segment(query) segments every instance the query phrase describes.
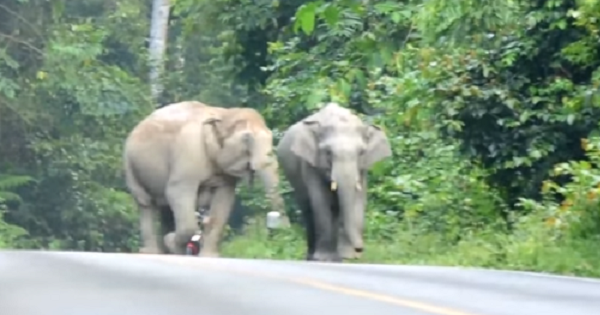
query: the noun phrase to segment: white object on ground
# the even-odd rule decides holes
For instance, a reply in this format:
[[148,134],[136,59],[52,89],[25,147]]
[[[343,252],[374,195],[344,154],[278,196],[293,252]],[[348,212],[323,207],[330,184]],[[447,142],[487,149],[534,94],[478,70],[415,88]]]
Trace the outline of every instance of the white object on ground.
[[275,211],[270,211],[272,212],[267,213],[266,221],[266,225],[268,229],[276,229],[280,227],[281,225],[281,215],[279,212]]

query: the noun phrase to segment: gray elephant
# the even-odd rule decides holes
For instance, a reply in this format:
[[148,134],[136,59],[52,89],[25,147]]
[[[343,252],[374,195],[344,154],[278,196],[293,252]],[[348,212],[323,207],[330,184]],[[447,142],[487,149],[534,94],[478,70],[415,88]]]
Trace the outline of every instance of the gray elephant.
[[[139,252],[146,253],[165,253],[184,254],[185,244],[198,229],[196,210],[210,202],[210,222],[204,232],[204,243],[200,256],[218,256],[220,238],[233,207],[236,185],[244,177],[251,181],[255,173],[261,177],[273,210],[278,211],[287,219],[283,209],[283,201],[277,191],[278,181],[278,164],[272,153],[272,133],[261,116],[256,110],[248,108],[224,108],[211,106],[198,102],[189,101],[171,104],[156,110],[136,125],[127,137],[124,147],[124,163],[126,183],[140,211],[140,224],[143,245]],[[157,232],[154,225],[158,215],[162,231]],[[165,235],[174,230],[169,243]],[[170,225],[167,219],[171,211],[173,217]]]
[[364,220],[364,213],[367,201],[367,171],[374,163],[392,155],[387,135],[380,128],[365,123],[348,109],[336,103],[328,103],[322,109],[289,127],[284,134],[277,147],[278,160],[285,176],[294,190],[293,195],[303,214],[306,226],[307,252],[306,260],[329,261],[340,261],[344,258],[350,259],[360,257],[363,247],[362,235]]

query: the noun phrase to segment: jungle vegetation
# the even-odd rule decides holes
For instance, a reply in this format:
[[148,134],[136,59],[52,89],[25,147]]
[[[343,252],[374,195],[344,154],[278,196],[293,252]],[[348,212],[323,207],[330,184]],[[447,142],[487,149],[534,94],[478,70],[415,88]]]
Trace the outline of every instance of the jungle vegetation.
[[[10,0],[0,4],[0,248],[34,248],[116,252],[136,252],[139,239],[137,212],[124,184],[121,162],[122,143],[129,129],[156,106],[191,99],[221,106],[247,106],[259,109],[277,135],[326,101],[340,102],[387,131],[395,156],[371,169],[364,262],[457,265],[539,271],[600,277],[600,33],[600,2],[596,0],[425,0],[286,0],[172,0],[164,73],[160,79],[165,88],[158,101],[150,99],[148,76],[148,42],[151,2],[138,0]],[[244,229],[231,234],[224,244],[224,256],[301,260],[306,249],[300,224],[268,238],[263,225],[266,206],[261,195],[241,186],[240,195],[247,213]],[[292,219],[296,210],[282,184]]]

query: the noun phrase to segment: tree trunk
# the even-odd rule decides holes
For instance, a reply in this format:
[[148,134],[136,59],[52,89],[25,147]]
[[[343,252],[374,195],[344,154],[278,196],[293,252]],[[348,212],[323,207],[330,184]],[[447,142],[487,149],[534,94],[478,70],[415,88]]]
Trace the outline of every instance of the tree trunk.
[[159,106],[160,98],[163,88],[161,82],[161,76],[163,68],[163,58],[167,43],[168,25],[170,5],[170,0],[153,0],[152,7],[152,17],[150,31],[150,43],[149,47],[150,69],[149,78],[152,98],[156,105]]

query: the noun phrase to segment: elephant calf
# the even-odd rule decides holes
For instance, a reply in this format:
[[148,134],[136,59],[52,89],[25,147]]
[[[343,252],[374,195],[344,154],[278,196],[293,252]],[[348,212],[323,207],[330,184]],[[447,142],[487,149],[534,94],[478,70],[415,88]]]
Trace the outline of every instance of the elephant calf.
[[[277,192],[278,180],[278,162],[272,155],[272,135],[263,118],[256,110],[248,108],[228,108],[214,107],[198,102],[189,101],[171,104],[156,110],[136,125],[127,137],[124,147],[124,165],[127,185],[140,210],[140,224],[143,245],[139,251],[146,253],[166,253],[184,254],[185,244],[198,229],[195,209],[210,202],[210,222],[204,233],[204,243],[200,256],[217,256],[220,238],[233,207],[236,183],[242,178],[253,178],[255,173],[262,177],[267,194],[272,203],[273,210],[283,212],[283,201]],[[166,219],[170,213],[165,211],[172,211],[175,232],[168,234],[173,228]],[[155,232],[154,221],[158,215],[162,228],[160,233]]]
[[306,260],[331,261],[339,261],[343,258],[358,258],[363,250],[363,241],[362,236],[364,215],[367,199],[367,171],[374,163],[392,155],[389,142],[384,132],[376,126],[366,124],[349,110],[335,103],[329,103],[323,108],[288,128],[277,146],[278,159],[284,174],[289,181],[294,190],[293,194],[298,205],[302,212],[306,226],[307,252]]

